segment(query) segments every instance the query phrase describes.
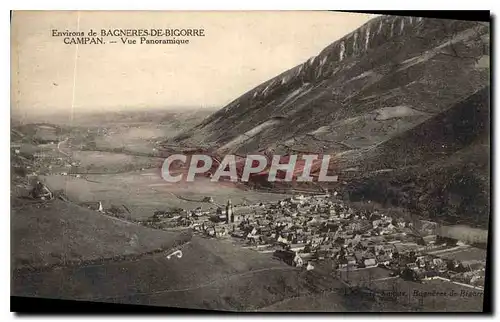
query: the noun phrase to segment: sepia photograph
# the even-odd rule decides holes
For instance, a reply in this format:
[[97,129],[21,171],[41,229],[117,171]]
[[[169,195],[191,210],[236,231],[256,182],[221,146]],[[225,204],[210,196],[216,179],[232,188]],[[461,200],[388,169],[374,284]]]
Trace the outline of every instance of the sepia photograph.
[[369,13],[336,11],[19,11],[10,11],[10,277],[11,311],[44,311],[101,310],[173,312],[272,312],[387,313],[486,312],[492,285],[490,274],[491,208],[490,11],[452,16],[403,13]]

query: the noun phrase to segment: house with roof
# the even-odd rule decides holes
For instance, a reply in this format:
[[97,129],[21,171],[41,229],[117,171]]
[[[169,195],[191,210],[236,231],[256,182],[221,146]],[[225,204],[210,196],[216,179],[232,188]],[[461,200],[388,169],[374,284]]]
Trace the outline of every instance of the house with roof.
[[358,221],[352,221],[354,222],[350,222],[347,226],[348,230],[353,231],[353,232],[361,230],[363,227],[364,226],[362,222]]
[[341,249],[340,245],[336,244],[330,244],[330,251],[333,253],[338,253],[340,252],[342,248]]
[[406,222],[402,219],[398,219],[400,218],[396,219],[396,226],[399,228],[405,228],[406,226]]
[[384,226],[379,226],[378,228],[381,235],[388,235],[394,233],[395,226],[390,223]]
[[223,237],[227,235],[227,231],[226,227],[216,227],[215,230],[215,236],[221,238],[219,237]]
[[330,245],[321,245],[316,249],[315,254],[317,259],[322,260],[329,258],[333,256],[333,253],[331,249]]
[[260,233],[263,235],[270,235],[272,231],[273,230],[269,227],[267,226],[261,226],[260,228],[259,226]]
[[471,284],[475,286],[484,286],[485,278],[485,276],[483,275],[477,275],[479,274],[472,276],[469,282]]
[[289,242],[287,238],[283,237],[280,234],[277,239],[277,242],[283,244],[289,244]]
[[419,268],[425,268],[426,266],[425,256],[418,256],[416,259],[415,263],[416,263]]
[[377,219],[372,221],[372,226],[374,229],[379,227],[383,222],[381,219]]
[[302,267],[304,265],[304,261],[302,257],[296,252],[295,251],[295,255],[293,261],[295,267]]

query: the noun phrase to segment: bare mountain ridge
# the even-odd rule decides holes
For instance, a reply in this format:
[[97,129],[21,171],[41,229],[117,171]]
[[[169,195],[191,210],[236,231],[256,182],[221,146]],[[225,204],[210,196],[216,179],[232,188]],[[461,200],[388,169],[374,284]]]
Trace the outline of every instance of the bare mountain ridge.
[[[274,148],[281,152],[309,145],[316,152],[337,152],[365,147],[382,142],[422,122],[475,92],[488,83],[489,71],[478,63],[488,55],[489,29],[484,24],[475,22],[403,17],[382,16],[374,19],[326,48],[318,55],[247,92],[191,130],[179,135],[176,140],[186,144],[217,147],[224,151],[247,153],[266,148]],[[349,133],[345,132],[346,123],[356,123],[359,128]]]
[[[267,149],[279,154],[298,152],[327,153],[336,156],[340,177],[348,184],[346,188],[350,195],[363,199],[376,199],[387,205],[404,206],[419,214],[467,219],[474,213],[473,225],[487,226],[489,210],[489,83],[489,24],[481,22],[390,16],[381,16],[371,20],[356,30],[328,46],[316,56],[245,93],[192,129],[177,136],[174,140],[183,145],[209,147],[223,153],[251,153]],[[454,201],[461,198],[469,204],[453,205]],[[413,195],[410,201],[397,202],[406,195]],[[419,200],[427,200],[429,204],[420,206]],[[472,163],[480,166],[471,168]]]

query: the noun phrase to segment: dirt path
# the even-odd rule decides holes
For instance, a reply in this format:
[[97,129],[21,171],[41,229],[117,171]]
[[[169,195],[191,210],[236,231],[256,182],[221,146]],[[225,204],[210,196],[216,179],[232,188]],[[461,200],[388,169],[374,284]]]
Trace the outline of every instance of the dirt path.
[[224,207],[224,205],[216,203],[217,202],[209,202],[205,201],[202,199],[200,200],[188,198],[175,194],[171,192],[169,192],[170,194],[180,200],[191,202],[204,203],[209,204],[213,204],[219,207]]
[[118,221],[131,225],[139,226],[144,227],[144,226],[138,223],[131,221],[126,220],[116,217],[106,214],[107,213],[95,212],[99,215],[101,215],[107,217],[116,221]]

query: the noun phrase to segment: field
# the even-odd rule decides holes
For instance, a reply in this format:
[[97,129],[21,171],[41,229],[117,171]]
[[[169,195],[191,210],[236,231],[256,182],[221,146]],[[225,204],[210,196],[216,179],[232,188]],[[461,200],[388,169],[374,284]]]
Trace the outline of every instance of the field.
[[488,239],[488,230],[484,229],[477,228],[473,228],[463,225],[457,225],[453,226],[444,226],[440,227],[439,232],[441,235],[463,241],[467,243],[487,243]]
[[[76,203],[102,201],[104,208],[125,205],[130,211],[130,219],[143,219],[152,215],[154,211],[178,207],[189,209],[200,207],[207,209],[215,205],[201,201],[208,196],[212,197],[216,204],[225,204],[230,198],[234,205],[251,202],[278,200],[284,198],[284,194],[275,194],[252,191],[245,191],[231,184],[215,183],[199,180],[195,183],[167,183],[161,177],[160,171],[163,161],[155,144],[159,137],[167,137],[194,122],[191,115],[180,116],[176,114],[176,122],[157,123],[145,120],[146,116],[140,115],[138,119],[131,120],[123,116],[115,120],[104,119],[95,123],[81,119],[77,127],[67,128],[60,144],[47,145],[44,147],[45,165],[51,164],[54,171],[44,171],[38,176],[51,190],[64,192],[68,199]],[[68,168],[58,165],[52,165],[54,159],[60,157],[66,165],[74,164]],[[29,151],[38,151],[40,147],[28,144]],[[70,174],[63,177],[62,172]],[[198,117],[204,117],[203,112]],[[187,120],[184,125],[183,120]]]

